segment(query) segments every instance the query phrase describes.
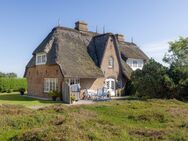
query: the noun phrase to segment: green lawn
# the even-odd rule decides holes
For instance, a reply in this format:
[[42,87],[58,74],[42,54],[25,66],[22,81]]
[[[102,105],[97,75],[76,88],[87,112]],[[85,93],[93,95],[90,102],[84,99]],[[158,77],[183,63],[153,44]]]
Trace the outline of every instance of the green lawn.
[[[87,141],[92,140],[103,141],[188,141],[188,103],[181,102],[176,100],[149,100],[145,101],[133,100],[124,100],[105,102],[100,102],[90,105],[83,105],[67,106],[64,104],[60,104],[48,105],[52,103],[50,102],[38,101],[34,99],[28,99],[12,93],[12,97],[8,101],[7,97],[11,97],[11,95],[5,96],[0,102],[7,103],[0,106],[0,141],[41,141],[71,141],[75,140],[82,141]],[[31,106],[37,104],[46,104],[47,106],[36,110],[14,104],[18,103],[24,105]],[[13,97],[17,97],[17,100],[14,100]]]
[[36,106],[45,106],[57,103],[61,103],[59,102],[55,102],[48,100],[39,100],[37,99],[24,96],[22,96],[18,93],[0,93],[0,104],[12,104],[21,105],[29,107]]

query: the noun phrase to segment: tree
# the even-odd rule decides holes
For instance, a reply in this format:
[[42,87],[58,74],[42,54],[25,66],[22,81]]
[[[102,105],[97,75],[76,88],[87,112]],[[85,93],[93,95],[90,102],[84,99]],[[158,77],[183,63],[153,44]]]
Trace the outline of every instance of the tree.
[[178,41],[173,41],[169,42],[169,48],[168,53],[166,53],[163,59],[163,61],[171,65],[178,66],[188,66],[188,38],[186,38],[180,37]]
[[176,98],[183,99],[187,97],[188,97],[188,38],[186,38],[180,37],[178,41],[175,41],[169,42],[169,47],[168,54],[167,52],[162,60],[170,65],[170,67],[167,73],[168,73],[169,76],[173,81],[175,85],[176,89]]
[[12,78],[16,78],[17,76],[17,74],[12,72],[10,73],[4,73],[0,72],[0,77],[5,77]]
[[174,95],[172,95],[174,86],[174,84],[170,77],[167,75],[167,71],[168,69],[159,63],[152,59],[142,68],[144,69],[140,70],[136,70],[132,75],[132,82],[134,86],[136,89],[136,95],[143,98],[170,98]]
[[10,78],[16,78],[17,76],[17,74],[12,72],[13,73],[7,73],[6,76]]
[[0,77],[5,77],[5,74],[1,72],[0,73]]
[[181,38],[177,41],[173,41],[169,43],[170,46],[168,51],[165,55],[163,61],[164,59],[164,62],[168,63],[170,67],[169,68],[165,67],[159,63],[152,59],[144,66],[142,70],[136,70],[132,75],[132,83],[136,89],[136,95],[140,97],[147,98],[175,98],[183,100],[187,97],[188,99],[188,38],[179,37]]

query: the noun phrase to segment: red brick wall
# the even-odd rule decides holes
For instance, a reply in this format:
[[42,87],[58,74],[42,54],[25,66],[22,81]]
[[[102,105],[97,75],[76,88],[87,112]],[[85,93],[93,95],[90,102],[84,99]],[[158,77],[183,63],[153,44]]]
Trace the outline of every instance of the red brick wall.
[[[103,58],[101,65],[101,68],[105,75],[105,78],[111,77],[117,79],[122,80],[123,78],[122,73],[120,68],[120,64],[118,60],[114,45],[114,43],[111,37],[110,37],[107,43],[107,45]],[[109,58],[112,57],[113,57],[114,61],[114,65],[113,68],[109,68],[108,66]]]
[[26,76],[28,84],[28,94],[32,96],[34,96],[48,98],[48,96],[45,92],[44,94],[44,78],[58,78],[58,90],[61,91],[62,84],[63,80],[63,75],[62,77],[61,71],[58,65],[39,65],[35,67],[33,67],[28,69],[27,72]]

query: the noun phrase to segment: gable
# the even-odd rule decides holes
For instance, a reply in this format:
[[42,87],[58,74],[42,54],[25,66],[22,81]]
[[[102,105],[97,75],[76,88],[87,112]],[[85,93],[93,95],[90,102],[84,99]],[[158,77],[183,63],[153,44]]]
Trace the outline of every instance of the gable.
[[[111,36],[109,36],[108,41],[107,39],[106,46],[105,45],[103,55],[102,57],[100,67],[102,70],[105,76],[105,77],[109,77],[114,76],[112,77],[118,78],[118,75],[119,77],[121,71],[119,59],[118,56],[119,58],[118,50],[116,49],[117,47],[115,44],[114,38]],[[110,62],[112,58],[113,60],[113,67],[109,66],[109,60]]]

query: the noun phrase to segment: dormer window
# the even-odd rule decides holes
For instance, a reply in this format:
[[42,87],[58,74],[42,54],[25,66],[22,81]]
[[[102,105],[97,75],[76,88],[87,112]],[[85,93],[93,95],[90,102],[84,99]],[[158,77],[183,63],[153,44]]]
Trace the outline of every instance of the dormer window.
[[36,54],[36,65],[39,65],[46,64],[47,59],[46,54],[47,53],[38,53],[40,54]]
[[113,68],[114,64],[114,60],[112,56],[111,56],[108,61],[108,68]]
[[144,61],[141,59],[136,59],[128,58],[127,60],[127,64],[134,70],[138,69],[142,69],[144,64]]

